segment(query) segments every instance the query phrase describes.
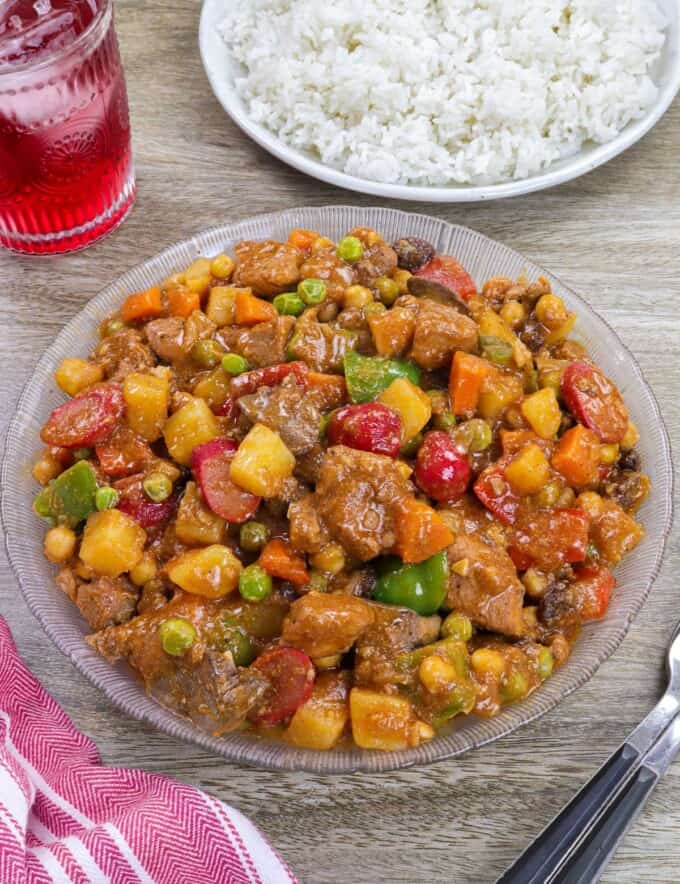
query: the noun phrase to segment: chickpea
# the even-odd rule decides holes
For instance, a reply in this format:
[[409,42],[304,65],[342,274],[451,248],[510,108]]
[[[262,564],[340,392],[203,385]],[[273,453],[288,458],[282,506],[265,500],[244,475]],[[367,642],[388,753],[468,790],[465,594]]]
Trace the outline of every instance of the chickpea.
[[427,741],[433,738],[435,734],[435,732],[433,728],[425,722],[418,720],[414,726],[412,737],[409,741],[409,745],[416,746],[423,741]]
[[500,310],[500,317],[509,327],[513,329],[520,325],[526,319],[527,313],[526,309],[520,301],[511,300],[506,302]]
[[375,300],[373,294],[367,287],[356,285],[352,285],[345,289],[343,295],[343,303],[344,307],[364,307]]
[[514,284],[510,278],[501,276],[491,278],[484,283],[482,291],[482,296],[487,300],[496,300],[504,295],[509,288]]
[[60,525],[49,530],[45,536],[44,543],[44,551],[47,558],[54,563],[63,563],[69,560],[74,554],[76,545],[76,534],[72,529],[64,525]]
[[554,660],[554,664],[557,666],[563,665],[567,660],[569,658],[571,649],[568,640],[562,635],[558,633],[553,639],[550,645]]
[[521,580],[524,585],[527,594],[530,598],[537,599],[541,598],[544,594],[549,582],[546,574],[533,568],[529,568],[522,576]]
[[381,234],[371,228],[359,226],[348,233],[348,236],[353,236],[359,239],[364,246],[368,247],[384,242]]
[[634,422],[629,421],[627,430],[625,436],[621,442],[621,446],[624,450],[633,448],[639,440],[640,436],[639,432]]
[[210,272],[212,276],[218,279],[223,279],[228,280],[231,276],[235,268],[235,264],[232,258],[225,254],[219,254],[213,258],[210,267]]
[[34,465],[32,471],[33,478],[42,485],[46,485],[62,472],[62,466],[58,459],[52,455],[49,451],[45,451],[41,458]]
[[181,273],[177,273],[170,276],[161,283],[161,289],[163,293],[168,293],[184,288],[186,280],[185,274]]
[[312,556],[310,561],[312,566],[320,571],[333,575],[339,573],[345,567],[345,554],[341,545],[337,543],[329,543],[319,552]]
[[557,501],[557,507],[562,508],[567,508],[573,506],[576,496],[572,488],[566,486],[561,493]]
[[578,507],[584,510],[592,520],[596,520],[602,513],[603,503],[601,496],[595,492],[586,491],[580,494],[576,501]]
[[316,254],[319,252],[334,246],[335,245],[333,241],[327,237],[319,236],[313,242],[311,246],[311,254]]
[[200,295],[206,295],[212,283],[211,270],[211,261],[207,258],[199,258],[188,267],[185,273],[185,283],[187,288]]
[[471,656],[471,664],[475,672],[479,675],[492,675],[497,677],[501,677],[505,670],[505,660],[502,654],[495,650],[488,648],[478,648]]
[[434,654],[425,658],[421,663],[419,667],[418,674],[420,681],[429,693],[444,693],[450,690],[451,686],[456,680],[456,671],[454,666],[442,657]]
[[612,465],[618,460],[620,451],[618,444],[604,444],[600,446],[600,462],[605,465]]
[[540,297],[536,305],[535,310],[537,319],[547,328],[552,331],[561,327],[568,320],[568,314],[562,299],[555,295],[551,294],[547,294]]
[[408,281],[412,275],[412,273],[405,269],[397,269],[393,272],[392,277],[393,281],[397,284],[400,294],[404,294],[408,293]]

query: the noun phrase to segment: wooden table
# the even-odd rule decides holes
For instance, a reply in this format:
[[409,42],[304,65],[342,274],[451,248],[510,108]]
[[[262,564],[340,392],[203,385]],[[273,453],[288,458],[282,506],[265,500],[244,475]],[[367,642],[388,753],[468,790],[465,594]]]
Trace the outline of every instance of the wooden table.
[[[400,882],[491,882],[587,778],[654,703],[662,685],[662,659],[671,630],[679,615],[677,580],[680,552],[674,536],[651,596],[620,649],[582,689],[541,720],[500,741],[457,760],[396,774],[323,778],[300,774],[279,774],[236,767],[119,714],[53,647],[25,606],[5,558],[0,563],[0,607],[30,668],[84,731],[96,741],[107,764],[139,766],[187,781],[235,805],[260,825],[305,884]],[[334,189],[287,168],[246,139],[221,111],[204,76],[197,49],[198,1],[118,0],[117,17],[129,88],[139,188],[137,204],[121,230],[88,251],[56,259],[24,259],[0,254],[0,304],[3,369],[0,375],[3,433],[20,390],[39,355],[63,325],[111,278],[162,248],[206,227],[256,213],[296,206],[339,203],[376,204],[377,199]],[[680,103],[676,103],[654,131],[632,150],[592,174],[548,192],[476,207],[403,204],[403,208],[435,214],[499,238],[549,268],[593,303],[631,347],[656,393],[672,438],[680,432],[680,322],[678,318],[680,234],[680,179],[676,171],[680,143]],[[680,814],[675,796],[680,788],[680,765],[666,776],[604,877],[606,882],[670,882],[680,879]]]

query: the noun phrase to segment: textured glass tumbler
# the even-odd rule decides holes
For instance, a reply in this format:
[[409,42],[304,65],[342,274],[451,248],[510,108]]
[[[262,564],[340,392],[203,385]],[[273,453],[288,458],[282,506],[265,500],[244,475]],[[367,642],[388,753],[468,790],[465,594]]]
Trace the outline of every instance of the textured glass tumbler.
[[[14,14],[5,24],[5,60],[0,53],[0,245],[21,253],[51,254],[83,248],[113,230],[125,217],[134,202],[135,188],[126,87],[113,21],[113,0],[87,1],[88,19],[77,19],[78,1],[68,9],[50,9],[50,3],[42,0],[58,28],[66,16],[66,26],[39,53],[23,52],[19,40],[29,31],[20,31],[22,18]],[[19,35],[10,49],[6,48],[8,29],[14,26]],[[81,31],[77,24],[86,22]]]

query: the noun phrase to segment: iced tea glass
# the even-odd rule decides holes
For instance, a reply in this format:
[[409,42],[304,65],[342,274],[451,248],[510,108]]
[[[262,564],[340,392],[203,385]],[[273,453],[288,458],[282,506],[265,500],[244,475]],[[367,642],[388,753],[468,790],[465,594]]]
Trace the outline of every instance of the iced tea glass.
[[113,21],[113,0],[0,0],[0,245],[21,253],[51,254],[83,248],[113,230],[123,220],[134,202],[135,188],[126,87]]

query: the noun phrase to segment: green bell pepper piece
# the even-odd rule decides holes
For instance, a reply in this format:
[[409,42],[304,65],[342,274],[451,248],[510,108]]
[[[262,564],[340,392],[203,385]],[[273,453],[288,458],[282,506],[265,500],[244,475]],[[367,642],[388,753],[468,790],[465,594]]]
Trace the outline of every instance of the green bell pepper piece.
[[420,369],[413,363],[402,359],[382,357],[372,357],[364,356],[353,351],[348,351],[344,357],[344,369],[349,398],[354,403],[364,403],[372,401],[392,383],[395,379],[403,377],[418,385],[420,381]]
[[504,366],[509,364],[513,355],[513,349],[511,344],[504,340],[494,335],[480,335],[479,340],[479,344],[483,357],[496,364]]
[[95,497],[97,489],[96,475],[91,465],[86,461],[79,461],[51,481],[34,499],[33,508],[38,516],[75,528],[91,514],[96,511]]
[[472,683],[469,679],[468,681],[459,683],[454,686],[443,704],[437,709],[432,711],[431,722],[435,728],[439,728],[449,720],[455,716],[462,713],[467,714],[471,712],[475,704],[476,694]]
[[423,562],[415,564],[404,564],[400,559],[393,557],[386,558],[379,568],[379,575],[373,594],[374,599],[381,602],[410,608],[419,614],[427,616],[435,613],[441,605],[447,593],[449,572],[446,552],[442,550]]

